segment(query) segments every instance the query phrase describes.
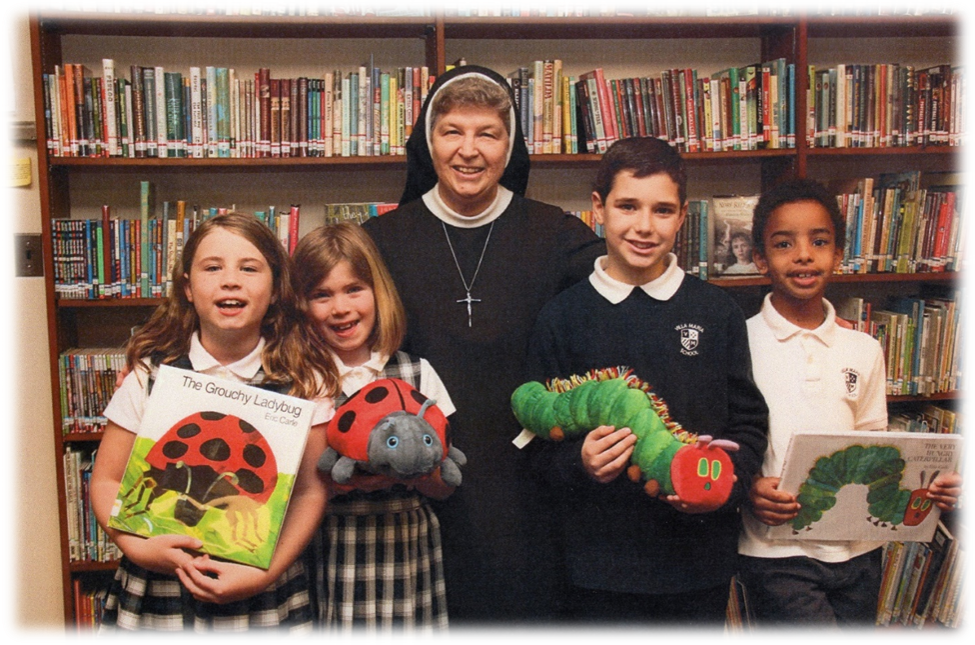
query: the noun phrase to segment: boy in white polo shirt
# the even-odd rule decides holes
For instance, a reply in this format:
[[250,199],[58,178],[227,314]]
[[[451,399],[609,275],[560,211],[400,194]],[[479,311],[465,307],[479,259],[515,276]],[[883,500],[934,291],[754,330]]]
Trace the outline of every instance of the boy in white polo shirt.
[[[881,577],[881,542],[823,542],[766,539],[765,525],[776,526],[796,517],[799,507],[794,496],[776,489],[791,435],[804,430],[884,430],[887,425],[884,357],[879,343],[868,335],[837,325],[834,308],[823,296],[829,279],[841,260],[846,227],[835,198],[822,185],[805,179],[780,185],[763,195],[755,209],[753,222],[754,260],[760,271],[771,279],[772,292],[766,297],[760,313],[746,321],[755,379],[769,406],[769,441],[760,476],[752,481],[739,544],[739,573],[758,621],[763,624],[795,625],[806,624],[861,625],[874,624]],[[932,497],[943,511],[953,509],[962,484],[960,475],[953,473],[940,475],[931,486]]]

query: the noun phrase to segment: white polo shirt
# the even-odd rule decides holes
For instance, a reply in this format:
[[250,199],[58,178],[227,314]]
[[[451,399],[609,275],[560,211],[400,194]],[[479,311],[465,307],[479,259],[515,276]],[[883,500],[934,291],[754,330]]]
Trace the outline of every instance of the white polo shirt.
[[[113,395],[104,413],[107,418],[122,428],[134,433],[138,432],[148,396],[147,391],[147,371],[141,367],[131,371]],[[239,382],[246,382],[255,377],[261,367],[261,357],[266,342],[262,337],[254,350],[238,361],[227,365],[220,364],[202,345],[197,332],[192,336],[188,357],[195,371],[212,376]],[[311,425],[316,425],[327,422],[335,415],[331,397],[321,397],[314,400],[316,404]]]
[[[755,380],[769,407],[769,440],[760,476],[779,477],[792,434],[804,432],[881,430],[887,428],[886,373],[883,353],[879,342],[865,333],[843,328],[836,324],[834,307],[824,298],[825,321],[817,329],[807,330],[794,325],[776,311],[767,294],[760,313],[746,321]],[[820,542],[805,540],[771,540],[764,538],[767,526],[756,520],[746,508],[742,513],[744,529],[739,542],[739,553],[749,556],[775,558],[805,555],[826,562],[842,562],[877,547],[878,542]]]

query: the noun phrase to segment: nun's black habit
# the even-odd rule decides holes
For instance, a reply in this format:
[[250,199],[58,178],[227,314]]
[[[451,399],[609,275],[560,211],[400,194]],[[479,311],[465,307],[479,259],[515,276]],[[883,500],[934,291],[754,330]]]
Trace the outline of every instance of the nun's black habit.
[[[390,270],[408,313],[408,332],[403,349],[427,359],[442,378],[458,410],[451,419],[454,443],[468,456],[461,485],[447,501],[434,504],[442,526],[448,607],[451,622],[531,620],[551,618],[561,566],[549,536],[552,525],[545,516],[552,508],[530,474],[525,453],[511,443],[521,430],[510,411],[510,394],[523,380],[527,341],[540,308],[558,292],[590,274],[596,257],[605,254],[604,245],[581,221],[553,206],[524,198],[530,161],[517,118],[510,159],[500,183],[512,193],[506,208],[492,222],[470,228],[444,224],[430,200],[421,198],[437,184],[426,136],[426,116],[432,99],[445,83],[463,74],[478,73],[510,90],[504,78],[489,69],[465,65],[443,74],[432,87],[407,146],[407,183],[399,208],[363,225],[376,242]],[[483,253],[483,260],[469,294],[477,301],[470,303],[457,266],[469,285]],[[456,263],[448,245],[447,234],[456,254]]]

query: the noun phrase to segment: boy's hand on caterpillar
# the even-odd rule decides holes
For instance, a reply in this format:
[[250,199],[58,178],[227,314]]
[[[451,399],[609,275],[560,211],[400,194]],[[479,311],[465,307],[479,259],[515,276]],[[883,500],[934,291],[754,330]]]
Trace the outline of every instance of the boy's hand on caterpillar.
[[800,506],[793,495],[778,490],[779,477],[763,477],[754,479],[749,492],[750,509],[754,517],[766,525],[773,526],[781,525],[797,516]]
[[617,430],[612,426],[600,426],[587,434],[582,446],[581,451],[583,466],[589,476],[594,480],[603,484],[611,482],[623,472],[628,464],[637,438],[627,427]]

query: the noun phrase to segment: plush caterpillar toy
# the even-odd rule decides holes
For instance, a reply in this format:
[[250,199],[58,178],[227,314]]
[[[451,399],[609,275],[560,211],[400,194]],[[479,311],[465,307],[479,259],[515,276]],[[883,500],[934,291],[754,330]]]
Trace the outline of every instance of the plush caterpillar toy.
[[512,395],[512,410],[523,427],[541,438],[558,441],[568,436],[581,435],[603,425],[630,429],[638,438],[626,473],[633,482],[645,481],[644,489],[652,496],[677,494],[684,501],[712,510],[721,507],[730,496],[734,481],[733,465],[725,450],[738,451],[738,444],[727,440],[714,440],[709,435],[696,436],[684,430],[670,416],[666,404],[626,367],[600,369],[565,379],[552,379],[547,386],[535,381],[522,384]]
[[[932,506],[925,483],[925,473],[921,473],[921,488],[915,490],[901,489],[900,484],[906,464],[896,447],[878,445],[868,446],[854,445],[817,460],[799,489],[797,500],[801,507],[797,516],[790,521],[794,534],[803,529],[811,530],[811,525],[822,518],[823,513],[835,506],[837,491],[849,484],[859,484],[868,486],[867,500],[871,521],[878,526],[890,525],[892,530],[896,530],[896,525],[917,526],[928,516]],[[927,482],[928,487],[940,472],[935,471]]]

